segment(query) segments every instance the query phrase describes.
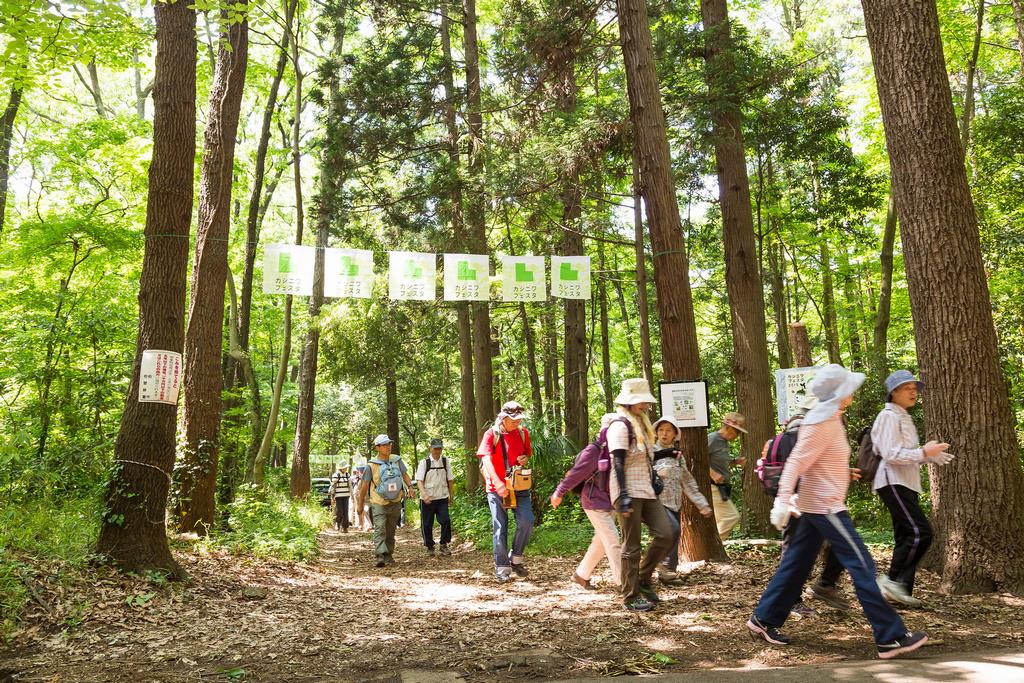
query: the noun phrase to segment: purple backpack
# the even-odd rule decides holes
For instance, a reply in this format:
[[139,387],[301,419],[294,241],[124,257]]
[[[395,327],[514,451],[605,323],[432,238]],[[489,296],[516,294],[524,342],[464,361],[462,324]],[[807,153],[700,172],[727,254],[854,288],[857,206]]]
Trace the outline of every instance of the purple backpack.
[[607,426],[602,428],[595,440],[589,444],[577,455],[574,465],[585,461],[592,460],[596,462],[597,466],[591,475],[572,489],[576,494],[581,495],[585,486],[599,486],[602,490],[607,491],[609,477],[608,473],[612,468],[612,459],[607,440],[607,432],[611,425],[619,421],[623,422],[627,429],[629,442],[632,443],[634,439],[632,426],[626,418],[618,417]]

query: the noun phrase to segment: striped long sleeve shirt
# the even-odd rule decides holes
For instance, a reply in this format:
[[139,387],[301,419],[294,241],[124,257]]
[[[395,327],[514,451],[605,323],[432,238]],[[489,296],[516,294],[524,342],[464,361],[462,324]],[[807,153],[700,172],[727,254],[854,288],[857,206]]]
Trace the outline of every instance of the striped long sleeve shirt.
[[800,426],[797,442],[786,461],[779,485],[778,499],[790,500],[799,481],[799,492],[797,507],[801,513],[829,514],[846,510],[845,500],[850,478],[850,458],[851,450],[839,411],[832,417],[820,423]]
[[872,427],[871,436],[875,451],[882,459],[872,483],[873,491],[889,485],[901,485],[918,493],[922,492],[920,467],[925,461],[924,451],[920,446],[918,432],[910,415],[904,408],[892,403],[887,403],[884,409],[878,414]]

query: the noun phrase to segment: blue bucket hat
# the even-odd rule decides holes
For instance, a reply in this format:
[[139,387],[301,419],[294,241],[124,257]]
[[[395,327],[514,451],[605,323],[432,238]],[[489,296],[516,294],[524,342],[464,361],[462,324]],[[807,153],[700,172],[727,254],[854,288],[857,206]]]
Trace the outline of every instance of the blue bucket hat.
[[830,364],[818,371],[809,386],[809,391],[819,402],[808,411],[803,421],[804,425],[821,423],[832,417],[839,409],[839,405],[842,399],[853,394],[865,381],[864,373],[852,372],[837,364]]
[[924,383],[916,378],[909,370],[897,370],[890,374],[885,380],[886,396],[886,401],[891,402],[893,392],[902,385],[912,382],[915,382],[919,393],[924,390]]

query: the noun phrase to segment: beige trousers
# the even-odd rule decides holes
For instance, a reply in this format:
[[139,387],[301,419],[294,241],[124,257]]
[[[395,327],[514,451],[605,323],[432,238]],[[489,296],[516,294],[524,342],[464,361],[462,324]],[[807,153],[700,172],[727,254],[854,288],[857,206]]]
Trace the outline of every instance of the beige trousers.
[[582,579],[589,580],[595,568],[602,558],[607,557],[611,572],[613,582],[621,586],[621,544],[614,513],[610,511],[584,510],[594,529],[594,535],[591,543],[583,558],[577,568],[575,573]]
[[732,500],[722,501],[721,496],[717,490],[712,490],[712,496],[714,512],[718,531],[722,541],[726,540],[740,519],[740,514]]

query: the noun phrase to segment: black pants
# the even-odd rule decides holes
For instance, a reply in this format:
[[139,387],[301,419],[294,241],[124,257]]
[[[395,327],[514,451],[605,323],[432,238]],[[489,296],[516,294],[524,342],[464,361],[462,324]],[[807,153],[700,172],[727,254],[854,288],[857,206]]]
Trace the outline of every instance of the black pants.
[[[835,587],[843,571],[843,567],[830,545],[826,542],[824,546],[824,560],[821,573],[816,584],[823,587]],[[802,517],[793,516],[789,521],[782,533],[782,541],[780,561],[790,548],[801,523]]]
[[913,591],[916,572],[918,565],[931,544],[933,536],[932,528],[919,503],[919,493],[903,486],[891,484],[880,488],[877,492],[891,514],[893,524],[895,545],[888,575],[890,579],[904,585],[909,593]]
[[351,499],[347,496],[335,498],[335,526],[347,530],[349,526],[349,515],[348,517],[349,501]]
[[450,543],[452,536],[452,527],[449,512],[448,498],[433,499],[429,504],[420,500],[421,530],[424,544],[429,550],[434,548],[433,528],[435,516],[441,527],[440,544],[444,547]]

